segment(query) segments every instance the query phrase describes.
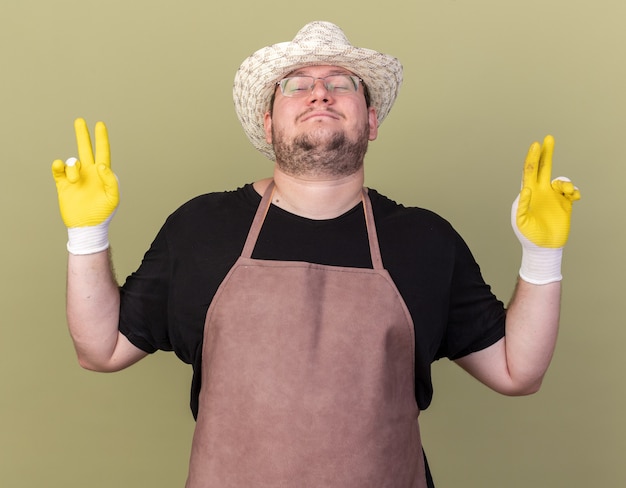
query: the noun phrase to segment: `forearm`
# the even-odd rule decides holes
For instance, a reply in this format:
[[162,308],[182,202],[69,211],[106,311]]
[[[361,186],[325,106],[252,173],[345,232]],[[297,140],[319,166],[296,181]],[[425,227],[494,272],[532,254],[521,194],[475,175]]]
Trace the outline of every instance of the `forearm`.
[[508,309],[506,319],[506,334],[501,340],[487,348],[459,359],[456,362],[474,377],[495,391],[507,395],[515,396],[535,393],[540,387],[554,351],[558,330],[561,286],[559,281],[544,285],[535,285],[519,279]]
[[540,385],[551,361],[555,349],[559,325],[561,290],[561,281],[542,285],[535,285],[518,278],[517,286],[507,311],[505,345],[505,350],[507,367],[512,383],[536,392]]
[[109,250],[87,255],[77,255],[69,254],[68,263],[67,290],[67,316],[70,332],[80,365],[88,369],[103,370],[113,357],[118,340],[118,327],[120,295],[118,285],[113,274]]

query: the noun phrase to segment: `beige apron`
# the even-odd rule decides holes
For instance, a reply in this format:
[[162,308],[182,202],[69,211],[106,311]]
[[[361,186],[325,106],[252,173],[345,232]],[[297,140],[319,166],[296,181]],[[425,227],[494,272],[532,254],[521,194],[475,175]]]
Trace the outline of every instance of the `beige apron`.
[[414,396],[414,332],[412,320],[405,304],[387,271],[383,269],[370,200],[364,189],[363,197],[373,269],[348,268],[307,263],[251,259],[252,253],[272,197],[273,183],[263,195],[241,256],[221,284],[207,312],[202,355],[202,378],[197,423],[193,440],[187,488],[335,488],[427,487],[418,424],[419,411]]

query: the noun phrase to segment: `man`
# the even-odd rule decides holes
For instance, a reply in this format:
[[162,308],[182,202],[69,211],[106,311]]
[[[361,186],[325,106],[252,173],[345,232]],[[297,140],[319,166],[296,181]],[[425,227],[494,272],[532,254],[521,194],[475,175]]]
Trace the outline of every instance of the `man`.
[[517,288],[507,310],[491,293],[466,245],[445,220],[423,209],[403,207],[364,186],[363,155],[395,100],[402,78],[401,64],[393,57],[351,45],[337,25],[316,21],[303,27],[292,41],[262,48],[243,62],[235,77],[234,94],[236,109],[244,130],[255,147],[275,162],[273,177],[233,191],[199,196],[170,215],[138,269],[120,289],[115,281],[108,251],[108,226],[119,201],[117,180],[111,169],[105,124],[97,123],[95,158],[85,121],[76,120],[79,160],[55,161],[53,167],[62,216],[68,228],[68,322],[81,366],[92,370],[117,372],[158,349],[174,350],[181,359],[193,365],[192,409],[196,422],[187,487],[383,487],[433,487],[422,450],[417,418],[433,397],[429,365],[436,359],[447,356],[482,382],[502,394],[523,395],[538,391],[554,350],[559,317],[562,249],[568,237],[572,202],[581,195],[567,179],[550,180],[553,138],[532,145],[525,161],[522,191],[512,207],[512,225],[524,249]]

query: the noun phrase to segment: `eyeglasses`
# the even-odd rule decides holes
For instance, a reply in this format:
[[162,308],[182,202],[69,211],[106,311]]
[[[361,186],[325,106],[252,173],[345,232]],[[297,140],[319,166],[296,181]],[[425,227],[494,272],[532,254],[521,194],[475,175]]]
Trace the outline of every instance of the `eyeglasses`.
[[306,96],[312,92],[315,86],[316,80],[321,80],[326,90],[334,95],[340,95],[349,94],[357,92],[359,84],[363,80],[357,76],[344,74],[336,74],[323,77],[301,76],[297,76],[285,78],[275,84],[280,87],[282,94],[286,97],[302,97]]

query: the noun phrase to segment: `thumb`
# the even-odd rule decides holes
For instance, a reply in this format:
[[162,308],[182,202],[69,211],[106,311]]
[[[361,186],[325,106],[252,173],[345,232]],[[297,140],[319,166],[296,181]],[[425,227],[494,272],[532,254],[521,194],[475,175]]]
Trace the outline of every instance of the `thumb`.
[[103,163],[97,165],[97,171],[100,178],[103,184],[105,192],[111,201],[113,205],[117,206],[119,202],[119,183],[117,177],[110,167]]
[[529,211],[530,207],[532,192],[529,187],[524,187],[520,192],[518,199],[518,204],[517,208],[516,217],[518,224],[524,220]]

